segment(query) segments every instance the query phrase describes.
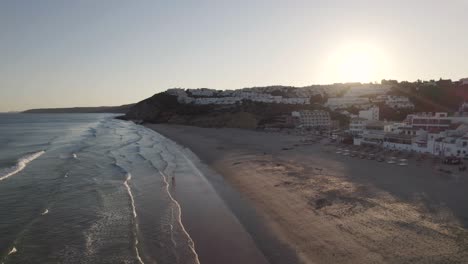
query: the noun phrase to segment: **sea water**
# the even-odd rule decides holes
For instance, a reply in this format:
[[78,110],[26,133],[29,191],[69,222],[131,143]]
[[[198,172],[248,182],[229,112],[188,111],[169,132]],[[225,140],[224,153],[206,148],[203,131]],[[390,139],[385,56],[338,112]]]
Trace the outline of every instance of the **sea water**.
[[128,122],[114,119],[114,115],[104,114],[0,114],[0,263],[199,263],[196,247],[181,218],[181,207],[170,191],[172,178],[181,166],[190,166],[190,161],[185,156],[177,154],[177,147],[162,136],[144,127]]

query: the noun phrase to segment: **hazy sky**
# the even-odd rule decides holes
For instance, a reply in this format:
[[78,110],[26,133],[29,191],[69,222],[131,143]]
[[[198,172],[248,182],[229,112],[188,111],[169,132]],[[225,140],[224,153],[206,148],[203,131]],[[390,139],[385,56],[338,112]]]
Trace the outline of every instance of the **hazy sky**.
[[0,0],[0,111],[20,110],[30,108],[47,107],[115,105],[135,102],[171,87],[228,89],[278,84],[300,86],[351,81],[380,81],[383,77],[404,80],[450,78],[457,80],[468,75],[468,0],[424,1],[399,0],[337,1],[273,1],[225,1],[221,0],[205,1],[150,0],[146,1],[15,0]]

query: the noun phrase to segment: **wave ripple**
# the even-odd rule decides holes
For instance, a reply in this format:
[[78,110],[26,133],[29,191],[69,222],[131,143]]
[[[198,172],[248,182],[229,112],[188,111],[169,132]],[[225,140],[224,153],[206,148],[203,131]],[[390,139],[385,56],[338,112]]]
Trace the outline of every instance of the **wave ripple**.
[[19,159],[17,163],[12,167],[0,172],[0,181],[2,181],[18,173],[24,169],[25,167],[26,169],[27,164],[38,158],[46,152],[44,151],[40,151],[35,153],[29,154]]

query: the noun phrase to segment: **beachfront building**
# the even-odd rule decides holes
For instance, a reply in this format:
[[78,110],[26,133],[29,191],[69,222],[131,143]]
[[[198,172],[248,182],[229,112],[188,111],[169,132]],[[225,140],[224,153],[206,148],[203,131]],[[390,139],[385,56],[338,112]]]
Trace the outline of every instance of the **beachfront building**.
[[296,117],[299,121],[299,125],[300,127],[320,129],[329,129],[331,125],[331,120],[329,112],[321,110],[302,110],[300,111],[296,111],[292,112],[291,116]]
[[414,108],[414,104],[411,102],[410,101],[408,97],[402,96],[386,96],[385,100],[385,104],[392,108],[397,109],[409,109]]
[[[370,121],[361,119],[364,125],[357,126],[359,119],[352,119],[349,132],[354,136],[353,144],[358,145],[366,144],[369,145],[378,145],[384,148],[398,150],[412,151],[416,152],[442,156],[468,157],[468,124],[458,123],[452,123],[452,120],[447,117],[446,113],[437,113],[433,114],[423,113],[425,114],[410,115],[408,119],[408,123],[387,123],[379,121]],[[429,117],[433,119],[423,120],[423,118],[427,119]],[[435,121],[427,121],[429,120],[437,120]],[[354,133],[352,133],[352,125]],[[450,123],[446,122],[447,119]]]
[[375,121],[379,120],[379,107],[375,106],[372,107],[366,110],[360,110],[358,116],[367,120]]
[[357,136],[363,134],[365,129],[366,124],[368,120],[363,118],[355,117],[356,118],[351,118],[348,132],[352,135],[355,136]]
[[429,133],[427,136],[427,152],[434,155],[447,156],[468,157],[468,125],[464,124],[460,124],[456,129],[452,129],[438,132],[439,133]]
[[452,123],[452,119],[448,117],[448,114],[444,112],[438,112],[434,113],[421,113],[411,114],[407,116],[406,120],[407,124],[414,128],[418,128],[423,129],[427,131],[434,131],[445,130],[450,127]]
[[326,107],[328,107],[333,110],[338,109],[344,109],[355,106],[354,107],[362,109],[370,106],[370,102],[368,98],[362,97],[335,97],[331,98],[328,98],[327,102],[325,104]]
[[354,144],[357,145],[380,145],[384,142],[385,134],[385,127],[386,123],[381,121],[372,121],[366,120],[365,123],[362,133],[354,137]]

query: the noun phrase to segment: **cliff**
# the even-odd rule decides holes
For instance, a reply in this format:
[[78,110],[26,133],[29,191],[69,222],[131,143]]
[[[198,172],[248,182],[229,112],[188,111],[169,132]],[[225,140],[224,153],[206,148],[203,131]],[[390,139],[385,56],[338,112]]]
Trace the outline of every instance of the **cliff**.
[[320,106],[314,105],[292,105],[261,103],[248,101],[244,101],[242,104],[218,105],[211,104],[207,105],[183,104],[177,101],[177,97],[164,92],[161,92],[136,104],[128,111],[126,115],[120,118],[127,120],[132,120],[150,123],[164,123],[190,125],[204,127],[221,127],[244,128],[254,128],[267,126],[273,123],[278,123],[278,119],[285,115],[290,115],[291,111],[303,109],[316,109]]

